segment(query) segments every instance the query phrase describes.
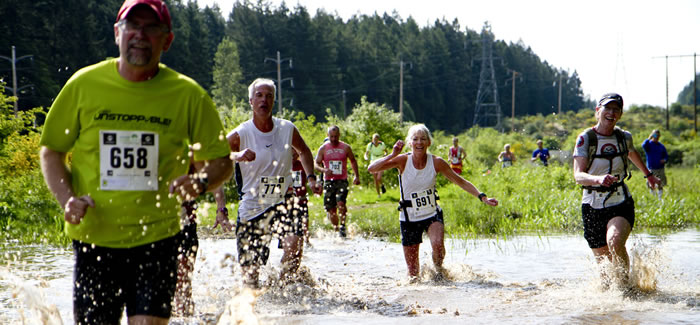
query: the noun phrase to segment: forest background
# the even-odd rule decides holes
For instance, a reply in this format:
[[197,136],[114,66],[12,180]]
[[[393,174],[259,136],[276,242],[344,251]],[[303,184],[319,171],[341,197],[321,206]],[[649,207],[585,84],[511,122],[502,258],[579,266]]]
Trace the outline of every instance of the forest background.
[[[391,14],[355,16],[345,21],[334,15],[319,11],[312,17],[304,7],[273,7],[263,2],[237,2],[228,18],[224,19],[218,7],[199,8],[194,1],[166,1],[173,17],[175,43],[162,59],[165,64],[193,78],[212,94],[228,131],[250,116],[245,85],[257,77],[277,78],[276,53],[280,51],[284,111],[278,115],[294,120],[312,149],[321,144],[327,125],[338,124],[343,131],[343,140],[351,144],[360,157],[372,133],[378,132],[389,145],[404,136],[407,126],[417,122],[426,124],[435,134],[434,153],[445,155],[452,135],[459,135],[468,157],[467,176],[479,179],[495,166],[495,159],[505,143],[511,143],[516,154],[524,161],[535,147],[534,140],[541,138],[549,149],[556,151],[561,177],[553,180],[555,187],[569,193],[577,192],[567,166],[575,137],[581,130],[594,124],[593,101],[583,95],[577,73],[555,68],[540,58],[524,43],[507,44],[488,32],[462,29],[457,21],[436,20],[431,26],[420,27],[411,18],[405,19]],[[31,59],[17,62],[19,97],[17,118],[14,113],[15,99],[6,92],[0,95],[0,226],[4,237],[26,241],[48,240],[62,242],[62,213],[45,186],[38,165],[38,140],[44,117],[53,99],[67,79],[80,68],[118,55],[112,25],[122,0],[90,1],[29,1],[7,0],[0,3],[0,53],[4,54],[14,45],[18,56],[32,55]],[[670,109],[669,128],[665,127],[665,109],[646,105],[627,107],[620,125],[632,131],[638,148],[652,129],[662,129],[663,139],[671,156],[669,165],[680,170],[677,175],[689,186],[680,189],[667,224],[680,225],[698,224],[697,200],[686,202],[683,198],[696,185],[700,158],[700,143],[695,134],[692,83],[688,84]],[[510,116],[512,82],[516,82],[515,119],[505,118],[501,131],[473,124],[484,36],[493,38],[494,65],[500,105],[504,116]],[[522,216],[534,213],[510,208],[489,212],[495,220],[511,220],[514,215]],[[400,67],[404,67],[404,119],[398,116]],[[0,62],[0,75],[6,84],[12,80],[8,62]],[[504,184],[504,188],[492,189],[508,196],[514,191]],[[361,161],[362,181],[367,184],[366,162]],[[559,79],[561,83],[561,115],[557,108]],[[229,184],[226,192],[234,202],[234,184]],[[384,178],[390,185],[395,182],[395,171]],[[534,192],[543,184],[522,184]],[[519,76],[513,80],[511,71],[519,71]]]

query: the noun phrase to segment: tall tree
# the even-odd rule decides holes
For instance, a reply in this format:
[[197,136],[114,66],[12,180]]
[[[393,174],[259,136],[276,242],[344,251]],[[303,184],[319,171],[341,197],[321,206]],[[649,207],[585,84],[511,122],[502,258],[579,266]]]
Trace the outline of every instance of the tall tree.
[[219,45],[214,60],[213,78],[214,82],[212,88],[213,100],[217,105],[232,108],[234,103],[242,99],[246,99],[247,97],[245,85],[241,84],[243,77],[239,64],[239,58],[237,45],[226,36]]

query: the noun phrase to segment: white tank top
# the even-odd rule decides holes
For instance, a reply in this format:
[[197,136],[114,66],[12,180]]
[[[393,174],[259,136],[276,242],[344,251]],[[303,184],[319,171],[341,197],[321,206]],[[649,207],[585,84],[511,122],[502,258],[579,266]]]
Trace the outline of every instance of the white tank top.
[[[436,179],[436,173],[433,162],[433,156],[427,153],[427,162],[425,167],[419,170],[414,167],[412,154],[409,154],[407,158],[403,173],[399,175],[399,180],[401,200],[406,201],[410,201],[412,206],[405,209],[400,209],[399,217],[401,221],[419,221],[427,219],[435,215],[439,208],[436,201],[435,189]],[[405,210],[408,214],[408,219],[404,214]]]
[[290,121],[273,117],[274,128],[269,132],[263,133],[254,125],[252,120],[248,120],[237,127],[231,133],[237,132],[240,139],[240,145],[239,150],[250,149],[254,151],[256,156],[254,161],[248,162],[240,162],[236,164],[236,179],[241,197],[238,210],[238,218],[242,221],[247,221],[259,216],[270,207],[283,202],[285,194],[293,181],[291,173],[292,165],[292,139],[295,126]]

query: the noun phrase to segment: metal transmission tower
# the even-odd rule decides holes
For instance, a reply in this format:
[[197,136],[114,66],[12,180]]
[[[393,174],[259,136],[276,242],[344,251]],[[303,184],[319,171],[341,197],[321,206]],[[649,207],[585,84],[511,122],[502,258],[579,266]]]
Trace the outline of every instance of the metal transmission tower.
[[[478,60],[482,60],[479,85],[476,101],[473,125],[489,126],[493,126],[503,132],[501,118],[502,114],[498,98],[498,90],[493,63],[494,59],[493,55],[492,46],[494,37],[491,32],[491,28],[488,22],[486,22],[481,32],[482,52],[482,56]],[[493,123],[495,117],[495,126]]]

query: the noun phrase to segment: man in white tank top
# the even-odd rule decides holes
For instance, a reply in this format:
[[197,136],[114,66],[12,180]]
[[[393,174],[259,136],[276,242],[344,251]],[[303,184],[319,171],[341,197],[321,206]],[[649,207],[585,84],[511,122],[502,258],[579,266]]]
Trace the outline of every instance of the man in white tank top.
[[[276,88],[270,79],[256,79],[249,87],[249,99],[253,112],[253,118],[241,124],[228,134],[227,138],[232,152],[231,157],[236,163],[235,175],[240,195],[236,232],[239,262],[242,268],[245,286],[258,287],[259,267],[266,264],[269,256],[269,243],[273,236],[281,239],[283,250],[281,280],[287,280],[295,274],[299,266],[303,249],[303,222],[301,216],[292,215],[292,205],[294,201],[285,195],[292,182],[292,149],[298,152],[310,186],[316,194],[320,192],[320,186],[317,186],[312,154],[296,127],[290,121],[272,117]],[[221,188],[216,197],[218,209],[225,209],[225,195]]]
[[419,247],[422,242],[422,233],[427,232],[431,242],[432,250],[432,257],[437,275],[442,277],[444,271],[442,265],[445,254],[444,241],[444,223],[441,210],[437,203],[435,181],[438,173],[442,174],[452,182],[490,206],[496,206],[499,202],[493,198],[489,198],[478,190],[474,185],[454,172],[446,161],[440,157],[426,153],[432,141],[429,129],[422,124],[412,126],[409,130],[406,140],[412,149],[411,153],[400,155],[405,143],[400,140],[396,141],[391,154],[370,164],[367,171],[372,172],[382,171],[391,168],[397,168],[399,172],[399,180],[401,199],[399,209],[399,216],[401,229],[403,250],[409,277],[416,280],[420,273],[419,252]]

